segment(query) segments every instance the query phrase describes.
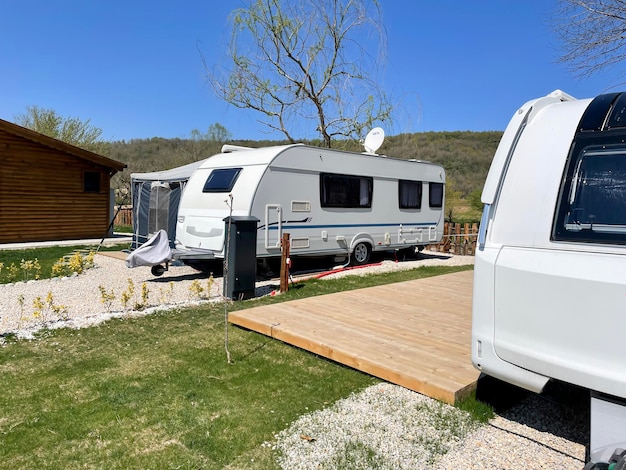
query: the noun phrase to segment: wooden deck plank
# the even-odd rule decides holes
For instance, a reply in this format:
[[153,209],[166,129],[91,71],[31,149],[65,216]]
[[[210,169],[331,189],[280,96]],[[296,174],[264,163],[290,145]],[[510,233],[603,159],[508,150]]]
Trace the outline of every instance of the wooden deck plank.
[[475,389],[478,372],[472,367],[470,355],[472,270],[446,275],[314,297],[229,313],[229,322],[299,347],[391,382],[449,403],[454,403]]

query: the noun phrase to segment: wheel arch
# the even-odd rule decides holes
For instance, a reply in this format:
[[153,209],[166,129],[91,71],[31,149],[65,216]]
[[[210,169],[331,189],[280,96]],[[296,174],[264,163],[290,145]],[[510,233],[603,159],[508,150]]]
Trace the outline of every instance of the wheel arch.
[[370,234],[366,233],[359,233],[353,237],[350,244],[349,253],[352,254],[357,244],[362,242],[369,244],[372,252],[373,252],[375,248],[375,244],[373,238]]

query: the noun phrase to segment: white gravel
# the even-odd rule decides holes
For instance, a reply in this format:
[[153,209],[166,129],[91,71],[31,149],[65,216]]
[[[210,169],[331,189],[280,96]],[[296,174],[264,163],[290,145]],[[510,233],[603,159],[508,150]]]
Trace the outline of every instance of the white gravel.
[[302,416],[287,428],[276,435],[274,441],[262,444],[278,452],[281,469],[333,469],[338,468],[361,469],[506,469],[583,469],[585,453],[586,425],[583,410],[548,401],[536,395],[531,395],[512,409],[496,416],[487,425],[480,425],[472,421],[466,412],[395,385],[382,382],[340,401],[328,408]]
[[282,468],[295,470],[351,468],[404,469],[432,468],[437,457],[460,444],[463,438],[477,426],[467,413],[404,388],[386,383],[382,383],[370,387],[359,393],[337,402],[333,406],[301,417],[288,428],[277,435],[275,443],[264,443],[279,452],[279,463]]
[[[156,279],[151,273],[149,267],[127,268],[123,260],[97,254],[94,260],[95,267],[87,270],[81,274],[70,277],[48,279],[0,285],[0,333],[14,332],[20,337],[30,337],[36,331],[44,326],[50,328],[66,326],[79,328],[92,325],[119,316],[150,313],[155,307],[172,307],[197,302],[201,299],[189,289],[194,279],[199,281],[206,289],[206,276],[191,268],[184,266],[172,266],[164,276]],[[133,306],[142,302],[142,287],[144,282],[148,289],[148,307],[140,312],[133,312]],[[44,309],[43,315],[36,316],[34,302],[38,298],[52,308]],[[109,307],[103,302],[100,286],[116,297]],[[134,287],[134,292],[125,309],[122,302],[122,294],[128,291],[130,281]],[[212,286],[211,298],[217,298],[221,281]],[[63,308],[61,312],[55,315],[53,307]],[[46,302],[51,294],[53,302]]]
[[[581,438],[558,431],[564,427],[580,427],[580,423],[561,418],[559,407],[551,408],[534,395],[510,412],[495,417],[490,424],[478,427],[470,421],[465,413],[419,394],[391,384],[378,384],[339,402],[327,409],[304,416],[276,436],[275,441],[264,444],[280,451],[282,469],[377,468],[496,469],[583,468],[585,451]],[[0,334],[12,333],[28,338],[41,327],[86,327],[114,317],[149,314],[155,310],[220,300],[222,289],[221,278],[215,278],[209,293],[207,276],[185,266],[172,266],[161,278],[155,278],[147,267],[128,269],[122,260],[99,254],[95,258],[95,267],[78,276],[61,279],[22,282],[0,285]],[[428,265],[456,265],[473,264],[473,257],[426,252],[418,260],[402,262],[384,261],[380,265],[334,274],[328,278],[408,269]],[[266,295],[278,288],[276,280],[256,283],[256,296]],[[122,293],[128,290],[130,278],[135,292],[125,309],[121,301]],[[33,302],[38,298],[48,305],[41,316],[35,318]],[[116,296],[109,307],[103,303],[99,285]],[[133,312],[131,306],[146,301],[148,308]],[[143,284],[149,289],[147,297],[141,298]],[[198,295],[198,285],[203,291]]]
[[[208,276],[184,265],[171,265],[162,277],[153,277],[149,267],[126,268],[124,260],[100,253],[95,255],[94,267],[77,276],[4,284],[0,284],[0,335],[11,331],[22,337],[29,337],[37,330],[43,327],[53,328],[62,326],[83,327],[114,317],[129,315],[144,315],[157,309],[196,304],[200,302],[221,300],[223,289],[221,278],[215,277],[209,293]],[[473,257],[463,256],[440,255],[436,253],[421,255],[419,259],[399,263],[387,260],[375,265],[334,274],[327,278],[411,269],[421,266],[473,264]],[[276,280],[256,283],[256,297],[266,295],[279,288]],[[104,302],[100,287],[116,296],[109,306]],[[34,303],[37,298],[49,307],[37,316]],[[122,301],[122,295],[129,292],[129,280],[135,290],[125,307]],[[145,304],[141,311],[132,311],[135,304]],[[141,297],[144,283],[148,291],[147,298]],[[54,311],[54,307],[61,308],[57,315]],[[51,294],[53,302],[46,302]]]

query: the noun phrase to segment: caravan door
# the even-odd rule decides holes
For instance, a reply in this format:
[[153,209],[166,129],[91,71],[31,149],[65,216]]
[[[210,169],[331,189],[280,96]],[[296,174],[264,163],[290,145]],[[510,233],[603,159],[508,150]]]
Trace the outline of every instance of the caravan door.
[[282,208],[280,204],[267,204],[265,207],[265,229],[264,246],[266,250],[271,253],[278,249],[280,251],[282,236]]

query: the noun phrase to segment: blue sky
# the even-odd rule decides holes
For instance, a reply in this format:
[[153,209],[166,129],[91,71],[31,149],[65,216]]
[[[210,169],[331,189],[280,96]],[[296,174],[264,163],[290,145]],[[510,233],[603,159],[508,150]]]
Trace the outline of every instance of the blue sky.
[[[156,137],[188,137],[193,128],[204,132],[215,122],[227,128],[235,139],[281,139],[281,134],[268,134],[253,111],[235,109],[215,97],[205,78],[200,49],[210,65],[224,63],[229,12],[240,5],[240,1],[188,0],[177,2],[158,0],[29,0],[4,2],[0,14],[0,119],[11,121],[31,105],[52,109],[63,116],[91,120],[91,124],[102,129],[105,141]],[[526,101],[559,88],[576,97],[586,99],[619,86],[614,69],[581,81],[575,78],[558,62],[557,40],[549,21],[557,0],[528,0],[514,3],[507,0],[450,0],[445,3],[421,0],[382,0],[383,18],[388,37],[388,55],[383,87],[394,95],[403,97],[404,118],[386,133],[469,130],[503,130],[518,106]]]

